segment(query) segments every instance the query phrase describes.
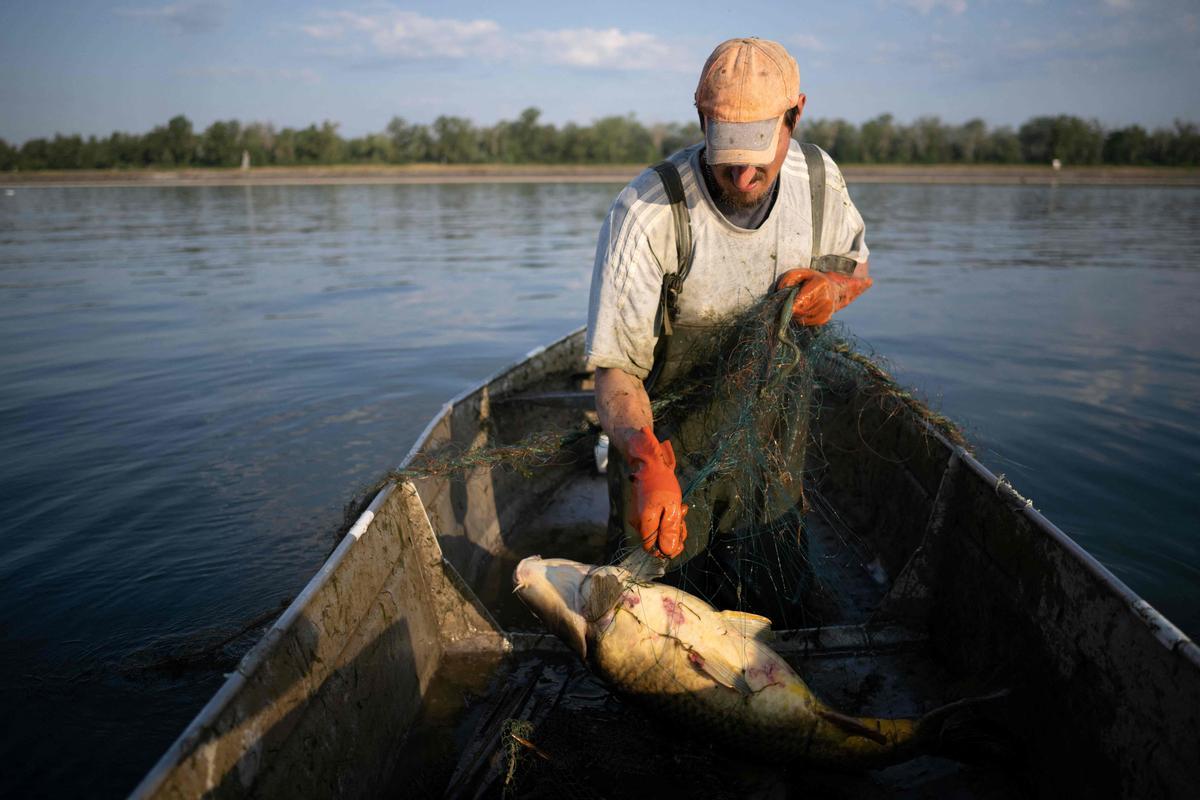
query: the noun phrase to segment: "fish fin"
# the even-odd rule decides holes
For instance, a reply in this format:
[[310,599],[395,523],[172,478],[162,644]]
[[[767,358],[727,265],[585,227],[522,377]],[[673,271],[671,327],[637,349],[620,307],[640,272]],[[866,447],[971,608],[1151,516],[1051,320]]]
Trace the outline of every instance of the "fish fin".
[[629,572],[634,580],[638,582],[646,582],[654,580],[663,576],[666,570],[666,559],[657,558],[639,547],[634,549],[617,565]]
[[728,626],[749,638],[762,642],[773,642],[774,636],[771,626],[772,622],[769,618],[756,614],[731,610],[720,611],[720,615]]
[[615,607],[626,587],[626,583],[620,576],[611,573],[590,575],[587,580],[588,591],[583,610],[583,616],[587,621],[592,622],[598,620]]
[[753,691],[746,679],[743,670],[736,667],[721,657],[707,657],[694,650],[689,650],[689,659],[696,668],[708,675],[719,684],[737,691],[744,696],[750,696]]
[[879,731],[866,725],[858,719],[828,709],[817,709],[816,714],[849,734],[863,737],[871,740],[881,745],[888,745],[888,738]]

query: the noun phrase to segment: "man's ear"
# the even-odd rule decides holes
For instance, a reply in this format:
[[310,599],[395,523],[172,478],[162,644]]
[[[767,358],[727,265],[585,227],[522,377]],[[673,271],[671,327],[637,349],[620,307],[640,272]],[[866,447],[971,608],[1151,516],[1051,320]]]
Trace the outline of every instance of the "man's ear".
[[795,121],[793,125],[793,131],[798,124],[804,109],[806,101],[806,96],[804,93],[800,93],[796,104],[797,112]]

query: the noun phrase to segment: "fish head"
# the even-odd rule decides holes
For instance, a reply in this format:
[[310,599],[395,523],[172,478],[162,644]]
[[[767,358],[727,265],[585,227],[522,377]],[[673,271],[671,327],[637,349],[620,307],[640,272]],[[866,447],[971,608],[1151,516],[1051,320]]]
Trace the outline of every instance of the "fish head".
[[516,593],[541,621],[582,658],[586,657],[587,622],[583,614],[586,601],[583,585],[594,567],[567,559],[544,559],[539,556],[532,556],[522,560],[515,569],[513,578]]

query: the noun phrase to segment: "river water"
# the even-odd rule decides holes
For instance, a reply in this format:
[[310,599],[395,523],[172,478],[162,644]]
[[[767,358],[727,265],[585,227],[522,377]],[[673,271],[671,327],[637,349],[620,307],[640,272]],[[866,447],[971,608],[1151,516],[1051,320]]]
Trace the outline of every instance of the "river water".
[[[0,197],[0,702],[0,793],[119,796],[129,791],[222,681],[214,670],[146,671],[147,653],[229,632],[294,595],[325,559],[353,492],[399,461],[432,414],[451,396],[584,321],[595,237],[616,185],[484,185],[19,189]],[[886,357],[900,380],[964,426],[985,465],[1006,476],[1043,512],[1185,631],[1200,635],[1200,265],[1200,190],[1183,188],[858,185],[851,191],[867,222],[876,286],[841,316],[865,346]]]

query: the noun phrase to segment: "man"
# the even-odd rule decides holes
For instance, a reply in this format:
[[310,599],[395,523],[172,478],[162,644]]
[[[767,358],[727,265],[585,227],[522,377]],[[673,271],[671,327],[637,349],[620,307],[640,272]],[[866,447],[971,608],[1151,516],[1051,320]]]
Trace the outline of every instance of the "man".
[[[713,335],[717,325],[743,312],[772,289],[799,286],[792,313],[801,325],[821,325],[870,286],[863,221],[850,200],[840,172],[829,157],[813,147],[806,153],[790,138],[805,104],[795,60],[776,42],[752,38],[727,40],[716,48],[705,64],[694,96],[705,140],[668,157],[678,174],[687,211],[669,201],[668,178],[657,168],[643,172],[618,195],[600,231],[591,290],[586,350],[589,366],[595,370],[597,412],[614,449],[618,476],[612,486],[615,525],[647,551],[683,563],[697,554],[721,526],[709,508],[694,507],[691,519],[683,502],[672,441],[657,436],[646,381],[656,393],[680,372],[679,356]],[[686,446],[701,446],[703,437],[692,435]],[[817,214],[813,212],[815,189],[820,189]],[[631,474],[626,482],[621,457]],[[810,166],[817,179],[810,188]]]

